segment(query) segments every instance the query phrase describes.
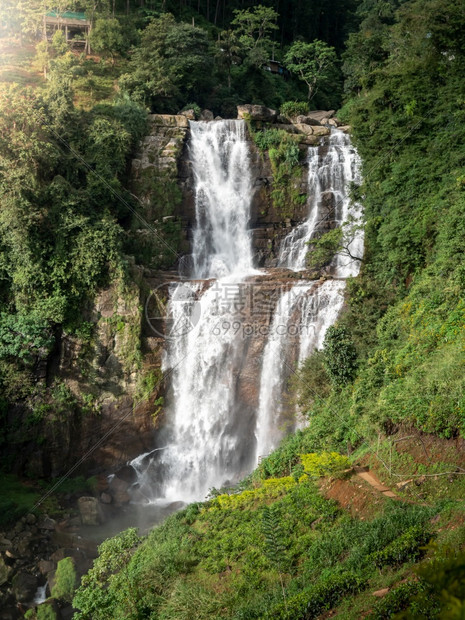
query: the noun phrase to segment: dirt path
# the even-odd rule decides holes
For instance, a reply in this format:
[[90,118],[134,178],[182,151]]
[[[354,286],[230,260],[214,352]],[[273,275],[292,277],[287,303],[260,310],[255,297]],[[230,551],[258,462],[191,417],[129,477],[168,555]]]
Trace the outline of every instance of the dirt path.
[[388,487],[382,484],[376,476],[376,475],[368,471],[367,468],[361,467],[354,467],[353,469],[356,474],[370,485],[377,491],[386,497],[401,500],[402,498],[395,493]]

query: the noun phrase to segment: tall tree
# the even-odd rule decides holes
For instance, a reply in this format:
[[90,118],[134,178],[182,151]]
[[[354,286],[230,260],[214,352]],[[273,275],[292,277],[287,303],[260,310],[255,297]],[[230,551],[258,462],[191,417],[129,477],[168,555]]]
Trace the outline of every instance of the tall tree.
[[337,60],[335,49],[319,39],[309,43],[298,41],[294,42],[288,51],[285,56],[285,63],[288,69],[297,75],[306,83],[308,90],[308,99],[310,100],[314,97],[321,85],[328,81],[332,76]]
[[122,88],[128,91],[134,99],[150,105],[152,109],[174,111],[191,98],[195,98],[208,90],[211,78],[212,53],[206,32],[202,29],[186,23],[176,23],[172,14],[164,14],[153,20],[143,32],[140,46],[135,50],[130,63],[130,73],[123,75],[120,80]]
[[260,66],[264,64],[268,58],[272,47],[272,33],[278,29],[276,22],[278,18],[278,14],[274,9],[260,5],[252,9],[242,10],[235,10],[235,17],[230,24],[234,27],[240,44],[244,51],[247,60],[254,66]]

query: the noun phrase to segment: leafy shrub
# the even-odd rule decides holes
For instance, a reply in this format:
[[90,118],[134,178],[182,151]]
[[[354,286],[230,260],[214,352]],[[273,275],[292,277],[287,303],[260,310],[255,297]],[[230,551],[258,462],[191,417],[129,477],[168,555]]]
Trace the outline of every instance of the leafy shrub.
[[333,229],[317,238],[311,241],[309,250],[306,257],[307,267],[311,270],[319,270],[330,263],[334,257],[336,253],[340,250],[343,237],[343,229],[339,227]]
[[308,113],[309,109],[308,103],[303,101],[287,101],[280,106],[280,112],[284,117],[292,118],[301,115],[305,115]]
[[330,326],[326,333],[324,341],[324,365],[332,383],[337,386],[342,386],[350,382],[354,377],[357,367],[357,353],[352,339],[346,327]]
[[310,437],[308,430],[298,430],[296,433],[285,438],[279,448],[266,457],[262,459],[252,476],[253,480],[262,480],[271,477],[277,477],[291,474],[294,466],[298,464],[299,460],[299,454],[315,449],[313,441],[313,437]]
[[66,557],[58,562],[55,578],[55,583],[52,589],[52,597],[71,602],[73,597],[74,592],[78,584],[77,576],[73,559],[70,557]]
[[223,494],[216,497],[212,502],[213,508],[220,508],[226,510],[237,509],[249,507],[257,500],[268,498],[277,498],[296,484],[294,477],[284,477],[282,478],[272,478],[264,480],[262,484],[259,488],[248,490],[235,494]]
[[48,322],[37,316],[21,314],[11,314],[1,313],[0,318],[0,357],[13,357],[30,362],[37,356],[46,357],[54,342],[52,331]]
[[372,554],[371,558],[374,564],[380,568],[386,565],[396,565],[401,564],[407,561],[416,561],[423,555],[424,551],[421,547],[427,544],[431,537],[431,533],[421,525],[417,525],[411,527],[404,533],[393,541],[382,550]]
[[277,147],[286,139],[289,134],[283,130],[277,129],[267,129],[260,131],[252,132],[253,139],[258,148],[262,151],[266,151],[273,147]]
[[195,119],[199,118],[201,113],[201,109],[200,106],[196,103],[188,103],[183,107],[182,112],[186,111],[191,110],[194,112]]
[[330,576],[324,579],[300,593],[275,606],[267,613],[266,618],[277,620],[308,620],[318,617],[324,610],[328,610],[332,607],[345,596],[349,594],[354,594],[365,588],[365,581],[352,573],[347,572]]
[[134,527],[129,529],[103,542],[98,549],[99,554],[92,567],[82,579],[81,585],[77,590],[73,600],[73,606],[80,611],[73,617],[77,620],[89,619],[96,620],[105,620],[109,617],[108,610],[117,604],[114,593],[107,585],[116,579],[115,591],[125,600],[130,600],[130,593],[128,589],[127,579],[125,576],[118,581],[118,571],[122,571],[130,560],[135,548],[141,541]]
[[[445,548],[444,553],[445,557],[439,557],[421,566],[418,571],[420,577],[425,586],[429,599],[437,600],[437,605],[441,611],[440,615],[441,619],[448,620],[452,620],[464,617],[465,609],[465,552]],[[417,600],[414,597],[408,610],[413,610],[417,604]]]
[[52,603],[44,602],[37,607],[36,618],[38,620],[58,620],[59,616],[55,610]]
[[306,199],[305,194],[300,194],[300,183],[298,183],[301,173],[299,162],[300,158],[300,150],[298,146],[298,138],[280,129],[266,129],[262,131],[254,131],[249,122],[249,129],[254,142],[261,151],[268,151],[273,174],[273,182],[271,196],[276,207],[282,216],[289,215],[295,207],[304,203]]
[[300,454],[300,457],[306,473],[312,476],[324,476],[338,472],[340,472],[350,467],[350,462],[348,458],[335,452],[323,452],[319,453]]
[[[398,613],[410,607],[412,603],[412,599],[416,599],[415,608],[416,617],[425,619],[436,618],[437,606],[432,598],[430,588],[424,583],[420,581],[409,582],[404,583],[388,592],[383,598],[376,603],[371,613],[367,616],[367,620],[389,620]],[[419,598],[423,599],[421,604]]]

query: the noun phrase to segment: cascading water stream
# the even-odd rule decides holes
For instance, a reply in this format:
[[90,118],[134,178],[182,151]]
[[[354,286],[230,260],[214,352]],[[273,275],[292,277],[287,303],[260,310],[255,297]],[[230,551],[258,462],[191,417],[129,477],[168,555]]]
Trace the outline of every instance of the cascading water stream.
[[193,236],[193,253],[194,271],[192,275],[194,279],[218,278],[233,275],[241,278],[252,272],[252,254],[250,232],[247,228],[249,217],[252,183],[249,158],[244,121],[228,120],[213,123],[199,122],[190,122],[191,140],[190,152],[195,181],[196,205],[196,225]]
[[[241,336],[241,331],[218,326],[240,324],[245,318],[240,313],[242,289],[260,272],[253,269],[250,232],[248,227],[252,182],[244,121],[218,121],[207,123],[191,123],[190,155],[195,183],[196,225],[193,236],[193,267],[191,280],[170,284],[167,323],[176,327],[166,341],[162,367],[169,381],[165,427],[157,433],[158,443],[153,451],[140,456],[132,462],[138,478],[139,497],[146,501],[193,501],[203,499],[211,488],[235,482],[252,469],[260,455],[267,454],[296,423],[293,417],[287,420],[283,397],[292,366],[301,362],[316,348],[321,348],[327,328],[336,320],[343,303],[344,280],[304,281],[285,285],[275,307],[265,342]],[[359,216],[358,206],[350,206],[348,192],[349,182],[358,180],[358,160],[348,138],[338,131],[333,131],[328,147],[309,149],[309,184],[312,189],[308,219],[283,240],[279,265],[294,271],[304,270],[309,241],[319,225],[323,195],[331,191],[336,207],[337,225],[351,215]],[[346,264],[337,256],[333,259],[335,275],[342,278],[357,273],[358,264]],[[259,355],[253,377],[242,366],[250,348]],[[260,385],[252,407],[247,402],[252,384]],[[363,237],[359,236],[353,246],[353,253],[363,252]]]
[[[353,204],[350,197],[350,183],[360,184],[360,159],[348,136],[338,129],[332,129],[327,146],[309,147],[308,158],[309,215],[306,221],[295,228],[282,242],[277,266],[297,271],[305,270],[309,242],[328,220],[333,220],[333,227],[338,227],[352,219],[356,224],[361,218],[361,206],[357,203]],[[334,259],[335,277],[357,276],[361,262],[349,256],[361,258],[363,251],[363,233],[358,228],[350,240],[348,247],[349,253],[339,253]],[[328,214],[328,204],[332,206]]]
[[[169,500],[196,500],[204,498],[209,489],[231,480],[250,465],[244,449],[247,439],[243,434],[247,426],[236,409],[234,383],[242,361],[241,341],[232,330],[217,329],[218,321],[234,320],[234,296],[240,292],[238,286],[245,276],[253,274],[250,233],[248,225],[252,185],[244,122],[228,120],[214,123],[192,122],[190,152],[195,183],[196,203],[196,226],[193,239],[193,278],[197,281],[171,285],[168,312],[172,325],[182,324],[186,316],[193,314],[187,306],[196,306],[198,319],[185,332],[168,341],[163,360],[163,370],[170,373],[170,388],[169,426],[165,431],[167,445],[157,456],[157,467],[162,479],[155,494]],[[225,310],[219,306],[223,292],[228,291],[231,310]],[[215,282],[198,282],[215,278]]]
[[[276,447],[284,435],[281,395],[285,392],[285,384],[292,370],[288,360],[289,338],[289,328],[293,326],[300,330],[297,363],[302,363],[314,350],[322,347],[326,331],[336,320],[344,301],[345,278],[358,274],[363,253],[363,233],[360,227],[356,226],[345,250],[337,253],[332,262],[334,275],[342,280],[327,280],[319,287],[316,282],[299,283],[283,295],[275,313],[270,337],[264,349],[256,432],[256,461]],[[342,226],[347,222],[359,223],[361,216],[361,204],[352,203],[350,196],[350,183],[360,184],[360,160],[347,135],[339,130],[332,129],[328,146],[310,147],[308,155],[309,215],[306,221],[299,225],[283,240],[280,250],[278,266],[301,272],[305,269],[309,243],[328,216],[324,211],[333,208],[334,226]],[[296,314],[296,308],[300,308],[300,315]]]

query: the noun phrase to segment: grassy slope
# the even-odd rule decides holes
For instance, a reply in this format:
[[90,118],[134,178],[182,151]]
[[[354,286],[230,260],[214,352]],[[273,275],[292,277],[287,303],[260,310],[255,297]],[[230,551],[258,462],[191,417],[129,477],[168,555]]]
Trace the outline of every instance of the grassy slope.
[[[370,611],[376,616],[376,598],[371,594],[379,589],[417,580],[411,570],[415,562],[423,558],[440,557],[447,545],[457,549],[463,544],[465,529],[461,507],[454,499],[442,500],[442,486],[428,485],[395,491],[403,499],[389,500],[355,477],[337,474],[320,480],[303,475],[300,463],[293,467],[293,476],[288,476],[288,451],[283,447],[272,456],[273,467],[280,478],[265,478],[269,463],[265,460],[241,493],[220,496],[202,504],[196,504],[171,517],[140,543],[134,554],[115,553],[115,538],[103,544],[100,556],[75,599],[75,605],[83,611],[82,618],[104,619],[114,617],[180,619],[227,618],[315,618],[328,609],[337,607],[344,618],[359,618]],[[448,480],[449,496],[463,497],[465,479],[457,476],[452,482]],[[402,466],[402,456],[395,451],[391,469],[398,471]],[[363,464],[371,460],[366,454],[353,459]],[[437,468],[423,465],[421,471],[432,473]],[[389,477],[379,470],[380,479],[389,483]],[[130,538],[127,547],[132,547],[136,541]]]

